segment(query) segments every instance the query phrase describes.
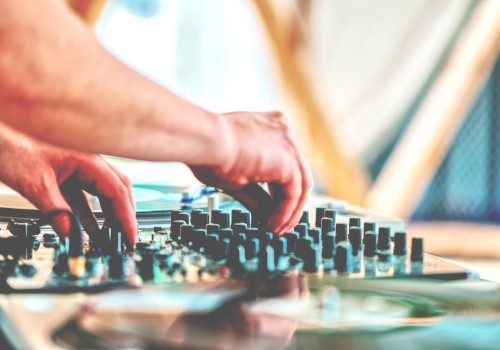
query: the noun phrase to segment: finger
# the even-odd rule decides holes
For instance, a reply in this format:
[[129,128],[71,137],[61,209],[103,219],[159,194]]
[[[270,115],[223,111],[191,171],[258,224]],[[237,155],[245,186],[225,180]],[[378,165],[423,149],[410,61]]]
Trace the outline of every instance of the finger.
[[273,183],[269,184],[270,191],[274,201],[277,203],[276,209],[272,214],[268,222],[268,226],[278,234],[281,234],[293,228],[291,221],[296,213],[297,206],[301,193],[301,185],[302,181],[301,177],[301,173],[295,164],[288,175],[287,174],[288,179],[282,183]]
[[118,177],[122,182],[128,190],[130,202],[134,211],[135,213],[136,211],[136,204],[133,192],[133,187],[132,183],[128,177],[126,176],[114,165],[111,162],[104,160],[105,162]]
[[81,189],[80,185],[76,181],[68,180],[61,187],[61,192],[73,210],[79,218],[81,224],[86,232],[92,239],[97,239],[95,238],[99,231],[99,226],[96,217],[92,211],[85,195]]
[[234,190],[224,191],[245,206],[261,223],[267,223],[269,217],[274,210],[276,204],[270,196],[262,187],[257,184],[253,183],[243,187],[242,189]]
[[107,165],[103,164],[101,159],[101,162],[95,162],[87,163],[86,166],[80,166],[75,175],[80,182],[90,188],[90,190],[95,192],[99,198],[104,215],[107,222],[111,223],[118,221],[128,240],[131,245],[135,245],[137,241],[137,223],[135,219],[135,212],[130,201],[129,192],[127,188],[118,177]]
[[300,189],[300,195],[293,213],[286,224],[285,231],[295,227],[300,220],[302,216],[304,207],[305,207],[312,185],[313,181],[311,172],[307,162],[301,152],[297,151],[298,166],[299,166],[302,181]]
[[55,216],[51,217],[50,221],[56,233],[63,237],[68,237],[71,229],[71,218],[65,213],[71,212],[71,208],[59,190],[59,187],[55,177],[48,177],[44,178],[39,178],[37,183],[28,184],[23,186],[20,193],[32,203],[45,215],[51,213],[58,212]]

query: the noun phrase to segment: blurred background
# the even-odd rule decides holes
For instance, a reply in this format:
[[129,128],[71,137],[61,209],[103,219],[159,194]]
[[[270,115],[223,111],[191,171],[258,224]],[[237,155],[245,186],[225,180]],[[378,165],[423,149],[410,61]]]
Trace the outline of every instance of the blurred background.
[[[68,0],[69,4],[92,26],[103,45],[133,68],[182,96],[212,111],[259,110],[281,110],[287,113],[313,169],[317,192],[407,220],[409,233],[426,237],[427,250],[437,254],[463,258],[466,263],[483,264],[483,259],[500,257],[500,236],[497,224],[500,220],[500,122],[498,114],[500,106],[500,67],[497,62],[500,45],[500,1],[492,0],[110,0]],[[181,164],[126,163],[122,166],[135,183],[155,181],[195,181]]]

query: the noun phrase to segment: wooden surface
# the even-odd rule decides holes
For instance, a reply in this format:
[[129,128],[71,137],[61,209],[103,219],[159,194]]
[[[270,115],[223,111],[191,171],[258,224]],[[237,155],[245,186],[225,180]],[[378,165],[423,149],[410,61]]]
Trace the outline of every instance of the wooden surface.
[[480,2],[471,19],[462,32],[458,42],[441,72],[409,126],[405,134],[395,150],[390,156],[367,197],[367,206],[403,218],[410,216],[445,156],[454,137],[497,59],[500,48],[500,0],[485,0]]
[[276,11],[271,2],[267,0],[256,0],[255,2],[275,53],[275,58],[281,74],[283,87],[290,99],[289,103],[293,105],[300,119],[295,123],[301,126],[301,134],[305,140],[306,154],[313,168],[315,176],[319,181],[321,186],[328,195],[342,199],[354,204],[362,204],[367,190],[367,178],[360,164],[347,156],[339,146],[339,140],[336,140],[327,122],[326,112],[320,105],[312,89],[310,80],[301,65],[296,41],[292,40],[300,31],[293,27],[294,22],[283,20],[283,11]]

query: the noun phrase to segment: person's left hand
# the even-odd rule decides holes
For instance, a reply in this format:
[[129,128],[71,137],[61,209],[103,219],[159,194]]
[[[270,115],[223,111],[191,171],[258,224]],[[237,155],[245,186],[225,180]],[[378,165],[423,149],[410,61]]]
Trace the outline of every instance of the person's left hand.
[[[130,181],[110,164],[98,155],[77,152],[60,148],[37,141],[10,129],[0,126],[0,180],[32,202],[43,214],[59,211],[72,211],[77,214],[85,230],[91,235],[97,233],[99,226],[86,198],[84,191],[98,197],[107,224],[121,230],[127,238],[130,245],[135,245],[137,238],[137,223],[135,217],[135,205]],[[70,218],[61,212],[52,219],[52,224],[55,230],[59,235],[68,236],[70,228]]]

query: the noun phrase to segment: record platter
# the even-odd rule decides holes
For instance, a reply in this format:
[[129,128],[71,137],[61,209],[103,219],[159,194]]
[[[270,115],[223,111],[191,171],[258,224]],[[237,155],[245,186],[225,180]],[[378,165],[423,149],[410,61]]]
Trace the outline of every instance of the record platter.
[[[0,216],[4,219],[0,239],[0,323],[6,347],[25,349],[147,349],[172,348],[191,349],[322,348],[326,347],[366,349],[387,348],[416,349],[428,345],[427,341],[441,341],[441,348],[454,348],[462,334],[453,330],[491,320],[487,328],[479,328],[474,336],[481,337],[496,327],[498,304],[498,285],[480,280],[478,274],[450,261],[423,252],[423,239],[414,236],[408,243],[404,222],[329,198],[313,196],[300,222],[293,231],[279,237],[266,230],[255,217],[236,201],[214,189],[196,186],[191,188],[154,185],[137,185],[134,190],[137,203],[140,240],[134,251],[125,249],[119,232],[105,226],[98,237],[87,237],[76,220],[69,239],[59,239],[49,226],[44,226],[38,213],[28,204],[19,202],[0,209]],[[491,345],[495,337],[489,337],[484,344]],[[98,216],[99,207],[90,199]],[[410,337],[406,347],[400,343]],[[437,338],[437,330],[446,336]]]

